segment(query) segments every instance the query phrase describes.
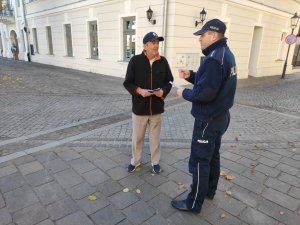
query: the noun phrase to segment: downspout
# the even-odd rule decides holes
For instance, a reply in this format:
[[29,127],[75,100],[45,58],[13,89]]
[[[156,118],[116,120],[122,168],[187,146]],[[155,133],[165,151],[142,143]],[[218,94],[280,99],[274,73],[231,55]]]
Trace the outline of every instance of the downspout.
[[21,0],[22,2],[23,15],[24,25],[23,31],[21,29],[21,33],[22,32],[25,32],[26,38],[27,54],[28,62],[31,62],[30,50],[29,35],[29,30],[28,23],[26,18],[25,1],[26,0]]
[[162,55],[165,56],[166,56],[166,44],[167,40],[166,36],[167,24],[167,20],[168,4],[168,0],[164,0],[164,5],[163,20],[163,28],[162,35],[165,39],[162,43]]

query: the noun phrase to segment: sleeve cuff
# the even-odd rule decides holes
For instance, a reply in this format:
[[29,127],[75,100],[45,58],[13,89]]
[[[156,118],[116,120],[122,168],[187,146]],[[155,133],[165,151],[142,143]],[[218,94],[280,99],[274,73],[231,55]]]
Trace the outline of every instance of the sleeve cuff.
[[140,95],[141,89],[140,87],[136,87],[136,94],[139,95]]

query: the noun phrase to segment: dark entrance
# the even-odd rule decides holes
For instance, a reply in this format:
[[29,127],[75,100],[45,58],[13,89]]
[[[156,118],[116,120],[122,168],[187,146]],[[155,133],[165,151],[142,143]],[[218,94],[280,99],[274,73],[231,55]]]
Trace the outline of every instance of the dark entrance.
[[297,38],[297,43],[296,41],[295,46],[296,44],[294,52],[293,57],[292,65],[295,66],[300,66],[300,27],[297,36],[296,34]]

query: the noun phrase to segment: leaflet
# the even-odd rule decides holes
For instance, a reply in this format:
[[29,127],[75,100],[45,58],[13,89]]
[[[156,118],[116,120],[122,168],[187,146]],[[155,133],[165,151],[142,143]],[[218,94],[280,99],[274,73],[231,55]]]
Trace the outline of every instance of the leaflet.
[[177,88],[177,89],[182,88],[184,88],[182,86],[178,84],[171,81],[168,82],[171,84],[173,84],[171,85]]
[[146,90],[151,93],[153,93],[160,90],[162,88],[155,88],[157,89],[149,90],[150,89]]

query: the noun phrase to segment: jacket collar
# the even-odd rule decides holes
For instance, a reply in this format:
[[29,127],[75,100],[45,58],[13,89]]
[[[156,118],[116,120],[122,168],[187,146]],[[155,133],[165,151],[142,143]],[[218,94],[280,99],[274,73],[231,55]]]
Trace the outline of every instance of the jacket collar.
[[[158,52],[158,54],[154,59],[154,61],[160,60],[161,58],[160,54]],[[142,54],[150,61],[147,56],[145,51],[143,51]]]
[[211,52],[217,48],[222,47],[226,47],[227,45],[227,38],[223,38],[221,39],[207,47],[206,49],[202,50],[202,53],[206,56],[210,54]]

